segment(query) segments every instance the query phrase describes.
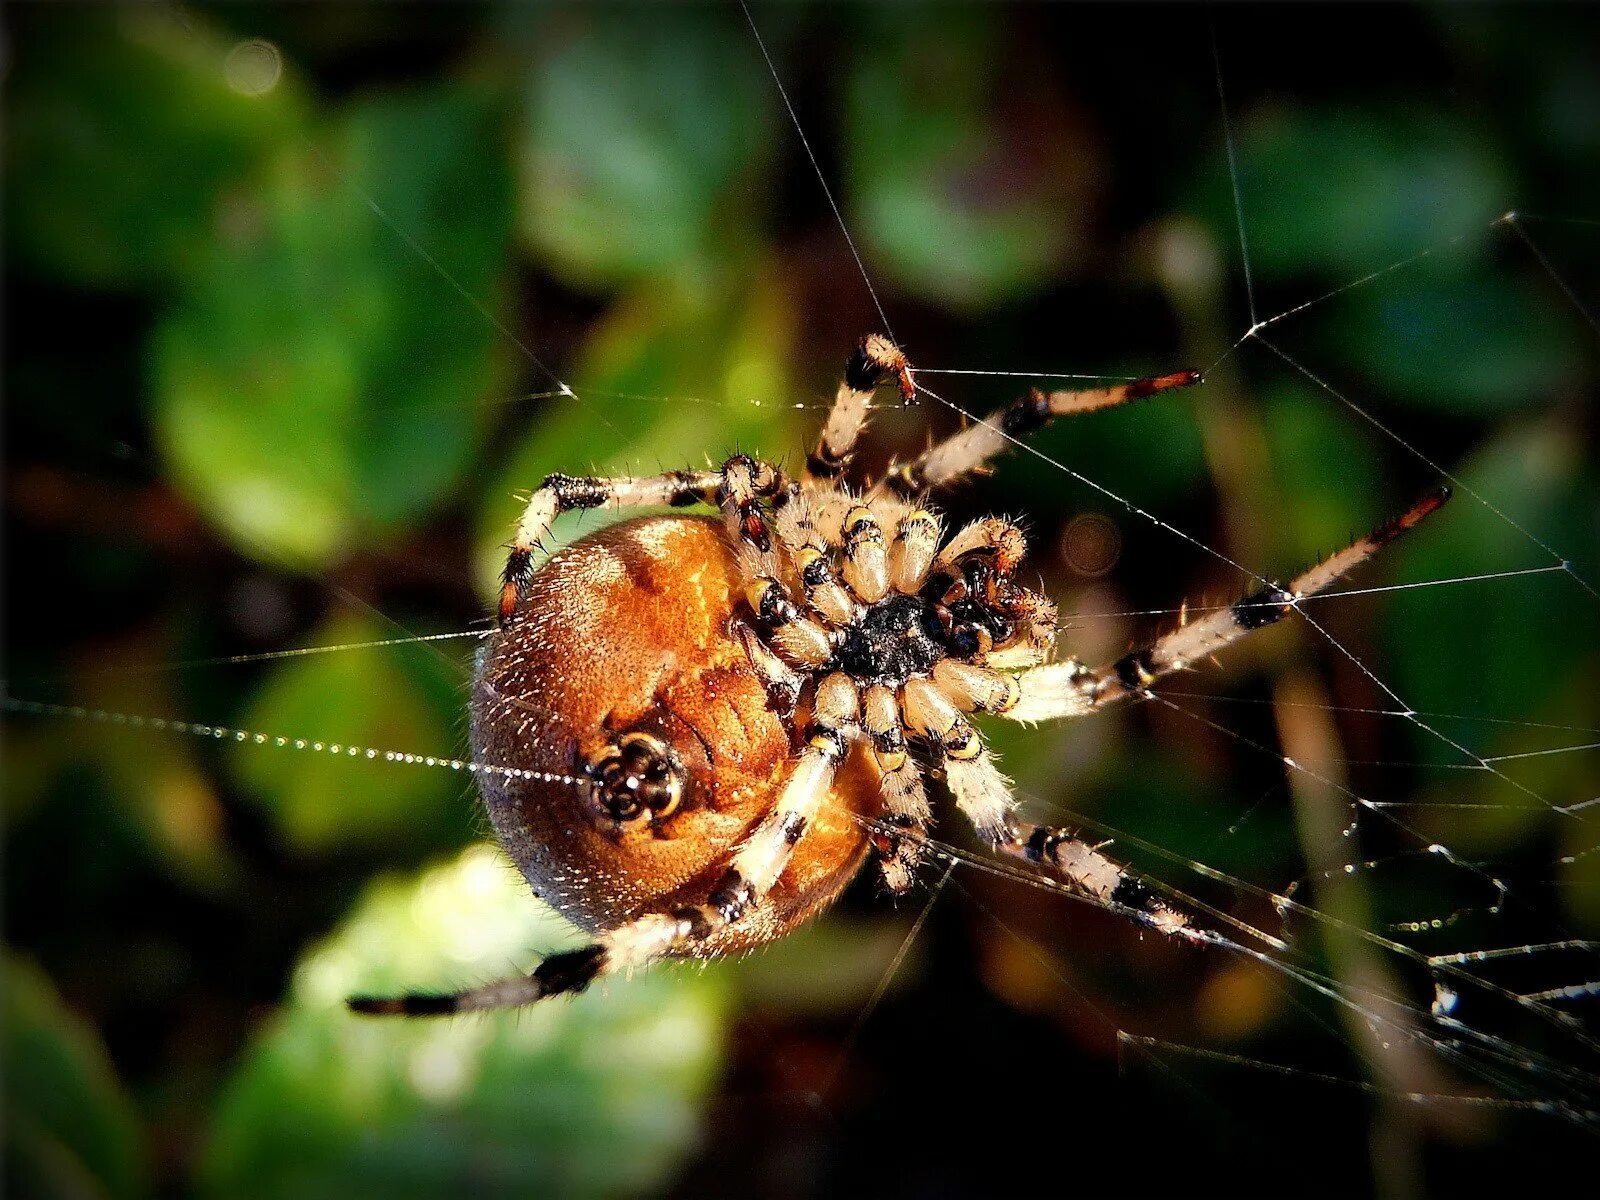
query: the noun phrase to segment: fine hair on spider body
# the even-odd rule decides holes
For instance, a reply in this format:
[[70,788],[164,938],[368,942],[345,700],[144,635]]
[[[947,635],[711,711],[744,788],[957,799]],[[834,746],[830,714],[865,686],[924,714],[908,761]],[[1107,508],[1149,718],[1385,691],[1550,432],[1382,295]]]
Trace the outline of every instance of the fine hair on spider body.
[[[886,336],[862,338],[848,359],[828,420],[798,480],[768,462],[738,454],[720,468],[633,478],[548,477],[525,506],[503,572],[496,630],[479,657],[471,710],[474,757],[513,769],[480,774],[485,803],[500,840],[538,895],[593,936],[592,945],[546,958],[531,974],[454,993],[351,999],[358,1013],[427,1015],[521,1006],[666,957],[716,957],[778,939],[828,906],[869,858],[892,893],[911,887],[932,821],[927,782],[938,777],[988,847],[1048,870],[1073,892],[1164,934],[1202,944],[1210,939],[1195,918],[1074,832],[1021,822],[1013,792],[973,721],[979,714],[1029,724],[1084,715],[1124,700],[1283,617],[1439,508],[1450,494],[1441,487],[1377,530],[1289,581],[1207,613],[1107,665],[1054,658],[1056,606],[1015,580],[1027,543],[1015,524],[992,517],[947,532],[929,494],[982,468],[1013,441],[1061,416],[1090,412],[1201,382],[1188,370],[1096,389],[1030,393],[985,421],[968,426],[859,492],[845,482],[876,390],[889,381],[910,396],[913,368]],[[579,539],[536,568],[535,555],[558,515],[578,508],[714,506],[721,514],[636,517]]]

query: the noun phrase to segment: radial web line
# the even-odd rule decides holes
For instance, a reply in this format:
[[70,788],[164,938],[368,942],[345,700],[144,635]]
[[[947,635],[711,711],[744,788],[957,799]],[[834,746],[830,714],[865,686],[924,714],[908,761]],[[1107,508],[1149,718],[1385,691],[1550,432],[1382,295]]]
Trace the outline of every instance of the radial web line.
[[[289,648],[280,650],[173,660],[144,667],[122,667],[88,668],[74,673],[75,677],[96,678],[115,678],[138,677],[201,667],[239,665],[323,655],[342,652],[469,639],[481,640],[490,635],[491,630],[468,630]],[[24,677],[30,683],[45,682],[62,677],[33,675]]]
[[221,725],[213,725],[83,706],[60,704],[7,696],[0,699],[4,711],[21,715],[67,719],[125,728],[180,734],[215,741],[330,755],[337,758],[439,769],[475,775],[490,775],[585,787],[589,781],[573,776],[460,758],[370,747],[346,742],[272,734]]
[[803,128],[773,59],[759,30],[746,0],[740,0],[740,6],[799,139],[865,284],[886,334],[893,341],[897,341],[883,306],[831,188]]
[[[1342,919],[1294,898],[1291,892],[1273,891],[1172,851],[1080,813],[1071,814],[1071,823],[1097,832],[1113,842],[1131,846],[1236,891],[1266,901],[1281,914],[1293,914],[1357,938],[1426,969],[1433,976],[1442,975],[1519,1006],[1595,1052],[1600,1052],[1600,1042],[1560,1011],[1522,997],[1519,993],[1475,974],[1450,956],[1430,955],[1400,941]],[[1426,852],[1439,854],[1459,869],[1476,874],[1503,890],[1504,885],[1441,847],[1429,846]],[[1594,949],[1595,943],[1569,938],[1565,943],[1530,943],[1528,948],[1537,953],[1550,945],[1562,944],[1581,949]],[[1232,924],[1249,930],[1255,939],[1285,947],[1285,942],[1233,918]],[[1188,902],[1187,894],[1148,875],[1140,875],[1141,882],[1167,887],[1167,894]],[[1591,1089],[1600,1090],[1600,1077],[1573,1068],[1571,1072]],[[974,858],[971,864],[984,871],[992,871],[992,861]],[[1024,875],[1048,891],[1051,881]],[[1255,746],[1234,732],[1212,724],[1219,731]],[[1241,945],[1233,948],[1254,956],[1262,952]],[[1019,790],[1019,797],[1043,804],[1038,797]],[[1507,957],[1519,948],[1501,948],[1501,953]],[[1185,715],[1212,725],[1203,718],[1179,709]],[[1275,970],[1288,965],[1273,963]],[[1003,870],[993,872],[1013,877]],[[1395,821],[1400,829],[1409,828]]]
[[1242,190],[1235,143],[1225,92],[1219,43],[1214,12],[1210,17],[1210,37],[1217,93],[1228,166],[1252,332],[1260,329],[1246,230],[1242,199]]
[[1503,521],[1556,560],[1558,566],[1596,600],[1600,600],[1600,591],[1579,575],[1569,560],[1547,543],[1515,520],[1481,493],[1442,466],[1386,425],[1370,412],[1289,354],[1274,342],[1258,334],[1255,339],[1317,386],[1339,401],[1421,462],[1488,509]]
[[1485,769],[1510,786],[1539,801],[1551,811],[1568,816],[1575,815],[1568,806],[1559,805],[1494,767],[1486,759],[1425,721],[1387,684],[1357,656],[1332,635],[1328,629],[1308,614],[1301,611],[1302,618],[1325,640],[1354,666],[1375,686],[1404,710],[1406,719],[1438,740]]
[[[1314,992],[1367,1021],[1418,1044],[1472,1076],[1504,1092],[1527,1093],[1536,1086],[1521,1077],[1535,1075],[1545,1090],[1557,1080],[1584,1103],[1540,1099],[1527,1101],[1526,1106],[1584,1124],[1596,1119],[1586,1105],[1598,1082],[1594,1076],[1494,1036],[1460,1026],[1392,996],[1346,985],[1328,976],[1209,929],[1203,941],[1254,962],[1294,984]],[[928,848],[939,857],[954,857],[982,872],[1059,892],[1047,878],[1009,869],[927,838]],[[1447,964],[1437,964],[1440,972],[1457,971],[1469,986],[1480,987],[1547,1019],[1569,1034],[1574,1032],[1561,1013]],[[1341,922],[1314,909],[1280,897],[1268,897],[1289,907],[1427,965],[1426,957],[1404,945]],[[1041,951],[1007,925],[979,899],[958,883],[958,887],[981,911],[1043,962],[1054,973],[1058,973]],[[1472,1056],[1458,1038],[1444,1039],[1426,1031],[1434,1023],[1466,1035],[1491,1062]],[[1248,891],[1266,892],[1196,863],[1187,864]],[[1065,890],[1066,894],[1114,912],[1117,906]],[[1252,938],[1282,945],[1280,940],[1246,925]],[[1158,850],[1126,835],[1120,840]],[[1481,1102],[1495,1105],[1505,1097],[1487,1097]],[[1518,1075],[1496,1068],[1496,1063],[1514,1068]],[[1305,1010],[1312,1019],[1328,1027],[1315,1013]],[[1305,1007],[1291,995],[1287,996],[1298,1008]],[[1162,851],[1165,856],[1182,862],[1181,857]],[[1168,894],[1183,897],[1183,893],[1168,889]]]
[[1579,314],[1596,333],[1600,335],[1600,321],[1564,277],[1558,272],[1543,251],[1532,239],[1523,227],[1516,212],[1508,212],[1500,220],[1509,227],[1530,250],[1547,273],[1565,295]]
[[319,149],[313,147],[311,152],[323,166],[356,195],[385,225],[398,238],[442,279],[492,327],[519,349],[529,362],[553,382],[563,394],[577,398],[565,381],[449,271],[365,189],[348,174],[329,161]]
[[[1563,568],[1558,565],[1544,566],[1371,587],[1325,590],[1299,597],[1299,603],[1319,602],[1335,598],[1393,592],[1562,572]],[[1105,611],[1078,611],[1071,614],[1074,620],[1104,620],[1137,617],[1182,615],[1234,609],[1275,607],[1265,602],[1254,604],[1236,602],[1232,604],[1183,604],[1178,607]]]

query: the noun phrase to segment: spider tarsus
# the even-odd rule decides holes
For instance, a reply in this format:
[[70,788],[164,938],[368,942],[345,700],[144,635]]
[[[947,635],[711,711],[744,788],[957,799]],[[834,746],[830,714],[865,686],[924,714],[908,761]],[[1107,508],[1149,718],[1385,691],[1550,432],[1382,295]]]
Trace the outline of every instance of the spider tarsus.
[[1413,528],[1423,520],[1442,507],[1451,499],[1454,490],[1447,484],[1441,484],[1428,492],[1402,514],[1377,529],[1369,538],[1377,547],[1386,545]]
[[903,351],[886,336],[879,334],[868,334],[860,340],[847,360],[844,375],[845,382],[853,391],[870,394],[887,376],[894,376],[903,399],[907,404],[915,399],[915,387],[909,363]]
[[365,1016],[411,1016],[450,1015],[458,1010],[458,997],[448,994],[411,993],[395,997],[354,996],[347,999],[347,1006],[353,1013]]

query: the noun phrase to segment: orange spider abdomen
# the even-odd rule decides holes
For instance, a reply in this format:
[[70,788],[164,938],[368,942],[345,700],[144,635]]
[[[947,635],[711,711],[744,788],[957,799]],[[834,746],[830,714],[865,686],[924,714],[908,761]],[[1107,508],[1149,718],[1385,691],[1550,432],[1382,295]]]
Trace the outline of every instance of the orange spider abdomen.
[[[550,775],[550,780],[483,772],[484,801],[501,841],[537,893],[586,930],[608,930],[645,913],[705,902],[732,852],[774,804],[792,763],[793,724],[776,714],[731,627],[743,590],[738,564],[719,523],[708,518],[663,515],[617,523],[564,547],[536,572],[511,622],[492,636],[479,659],[472,708],[472,744],[480,762]],[[779,937],[829,903],[860,866],[869,835],[856,816],[876,817],[880,811],[878,773],[859,752],[844,762],[829,799],[765,903],[695,953],[725,953]],[[681,786],[659,818],[618,823],[596,804],[599,767],[639,742],[663,749]]]

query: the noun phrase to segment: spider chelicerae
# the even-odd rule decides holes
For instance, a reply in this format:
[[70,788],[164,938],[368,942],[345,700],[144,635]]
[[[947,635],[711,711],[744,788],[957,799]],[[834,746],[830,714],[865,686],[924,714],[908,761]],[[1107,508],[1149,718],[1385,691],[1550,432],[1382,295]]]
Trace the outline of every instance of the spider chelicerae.
[[[1053,658],[1056,606],[1015,581],[1026,543],[1016,524],[989,517],[945,536],[928,496],[981,468],[1014,441],[1060,416],[1094,411],[1201,382],[1192,370],[1095,389],[1031,393],[985,421],[972,424],[857,491],[845,479],[878,386],[893,381],[909,401],[916,389],[906,356],[886,337],[870,335],[851,353],[824,429],[798,480],[771,463],[738,454],[719,469],[611,479],[551,475],[527,502],[504,569],[497,628],[479,656],[471,724],[485,802],[499,837],[536,892],[595,937],[590,946],[549,956],[531,974],[451,994],[352,999],[360,1013],[435,1014],[524,1005],[664,957],[712,957],[777,939],[827,906],[870,857],[892,893],[910,888],[932,819],[926,781],[937,776],[988,846],[1046,869],[1087,898],[1174,938],[1207,940],[1192,916],[1073,832],[1019,821],[1013,792],[971,721],[975,713],[1029,724],[1079,716],[1148,692],[1156,681],[1283,617],[1444,504],[1449,490],[1438,488],[1397,518],[1281,586],[1270,585],[1230,606],[1214,609],[1104,667]],[[612,525],[566,546],[535,570],[535,555],[559,514],[575,509],[703,505],[719,508],[722,516],[646,516]]]

